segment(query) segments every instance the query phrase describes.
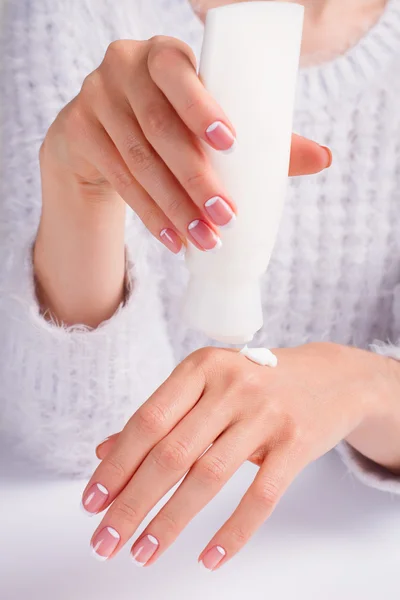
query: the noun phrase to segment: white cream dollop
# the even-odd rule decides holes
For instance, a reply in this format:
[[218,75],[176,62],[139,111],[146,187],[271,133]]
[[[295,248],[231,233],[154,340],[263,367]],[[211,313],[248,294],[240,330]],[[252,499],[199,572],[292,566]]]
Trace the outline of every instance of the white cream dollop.
[[249,348],[247,345],[239,352],[244,356],[253,362],[258,364],[262,366],[268,366],[273,368],[277,366],[278,362],[276,355],[272,353],[269,349],[265,348]]

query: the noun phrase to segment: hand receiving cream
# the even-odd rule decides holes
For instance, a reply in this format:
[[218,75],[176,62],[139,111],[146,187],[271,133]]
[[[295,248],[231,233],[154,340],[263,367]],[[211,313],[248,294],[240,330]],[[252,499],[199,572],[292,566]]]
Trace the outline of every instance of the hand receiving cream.
[[303,17],[303,7],[297,4],[280,2],[250,2],[226,6],[208,11],[200,71],[200,75],[206,87],[228,114],[237,132],[237,147],[228,155],[206,148],[213,166],[221,181],[237,205],[238,215],[233,227],[228,230],[221,229],[222,246],[216,253],[207,254],[190,245],[186,255],[190,276],[183,312],[188,325],[223,343],[240,344],[250,342],[263,323],[260,289],[260,278],[267,269],[276,238],[286,191],[290,154],[295,89],[300,52]]

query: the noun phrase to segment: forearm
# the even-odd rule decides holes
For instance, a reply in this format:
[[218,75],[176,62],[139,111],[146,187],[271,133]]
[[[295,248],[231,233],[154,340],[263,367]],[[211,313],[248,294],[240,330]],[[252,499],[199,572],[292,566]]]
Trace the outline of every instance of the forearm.
[[382,370],[380,389],[377,391],[375,409],[346,439],[349,444],[363,455],[386,468],[396,474],[400,474],[400,363],[390,358],[376,355],[376,368]]
[[125,248],[124,244],[125,204],[112,189],[100,196],[96,186],[83,185],[68,173],[64,173],[41,151],[41,166],[43,201],[42,215],[34,250],[34,264],[38,295],[43,311],[48,311],[56,319],[70,325],[81,323],[94,327],[114,314],[123,297],[125,272]]

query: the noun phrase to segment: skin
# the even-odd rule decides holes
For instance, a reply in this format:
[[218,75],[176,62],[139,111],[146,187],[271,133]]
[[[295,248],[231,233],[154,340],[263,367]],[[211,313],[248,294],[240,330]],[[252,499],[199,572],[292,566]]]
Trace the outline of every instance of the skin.
[[256,365],[234,351],[206,348],[193,354],[180,364],[170,377],[132,417],[122,432],[98,447],[98,456],[103,459],[84,492],[83,499],[94,483],[101,483],[111,493],[102,510],[113,502],[95,532],[93,538],[105,527],[113,527],[122,537],[114,556],[132,536],[150,510],[184,476],[184,480],[169,500],[148,525],[139,540],[148,533],[159,541],[159,548],[145,566],[152,565],[174,541],[188,523],[218,492],[244,461],[250,460],[261,468],[234,512],[214,536],[199,556],[199,561],[211,547],[220,546],[227,552],[217,569],[236,554],[270,515],[289,485],[304,467],[336,446],[342,439],[372,423],[387,422],[385,443],[379,450],[382,462],[400,474],[400,411],[398,399],[400,392],[399,370],[394,362],[361,350],[327,343],[316,343],[289,349],[275,350],[279,362],[276,370]]
[[[234,204],[213,173],[200,140],[207,141],[206,129],[218,119],[234,132],[228,118],[203,87],[196,74],[194,57],[190,48],[181,41],[158,36],[148,41],[118,41],[111,44],[100,66],[85,79],[80,93],[60,113],[48,131],[40,152],[43,197],[41,219],[34,251],[34,262],[38,293],[44,312],[69,325],[81,323],[94,327],[112,316],[123,298],[125,273],[125,249],[124,226],[126,204],[133,209],[153,235],[161,241],[160,234],[165,228],[173,229],[185,244],[190,235],[188,227],[193,220],[201,219],[218,235],[218,228],[205,213],[205,202],[216,195],[222,196],[235,212]],[[328,167],[331,161],[331,152],[315,143],[295,135],[293,139],[290,167],[290,175],[312,174]]]
[[[227,550],[223,563],[237,553],[271,512],[299,471],[345,438],[360,452],[396,473],[400,473],[400,368],[394,360],[352,348],[331,344],[308,344],[297,348],[276,350],[280,366],[273,370],[255,365],[233,351],[206,348],[189,356],[149,400],[133,416],[121,434],[115,435],[97,450],[102,461],[87,486],[99,482],[111,492],[109,502],[114,501],[96,532],[106,525],[116,529],[122,538],[114,554],[128,541],[150,509],[188,471],[183,483],[145,530],[159,540],[160,546],[149,565],[174,541],[184,527],[218,491],[243,462],[249,459],[261,468],[237,509],[199,556],[217,544]],[[111,44],[101,65],[85,79],[81,92],[61,111],[48,133],[40,151],[44,207],[33,255],[38,295],[44,311],[67,324],[83,323],[95,327],[113,314],[123,298],[125,270],[124,222],[126,205],[130,205],[157,239],[162,229],[170,227],[187,243],[189,222],[201,217],[217,235],[218,228],[204,212],[204,201],[216,194],[223,196],[235,212],[233,200],[227,197],[211,170],[199,140],[207,141],[205,129],[219,119],[234,133],[234,126],[197,79],[191,49],[175,39],[158,37],[144,42],[122,41]],[[335,32],[323,49],[333,54],[342,51],[350,30],[356,35],[361,13],[365,29],[373,24],[383,8],[383,2],[365,2],[334,0],[342,9],[341,17],[333,2],[307,3],[304,57],[317,47],[329,22]],[[329,152],[312,141],[293,136],[290,175],[312,174],[330,166]],[[197,9],[202,16],[210,6],[202,3]],[[348,8],[349,21],[343,21],[343,8]]]
[[[345,52],[372,27],[379,18],[388,0],[285,0],[305,5],[305,14],[301,64],[304,68],[317,63],[331,60],[336,56]],[[234,3],[230,0],[191,0],[191,3],[201,19],[204,21],[208,9]],[[342,15],[346,15],[345,20]]]

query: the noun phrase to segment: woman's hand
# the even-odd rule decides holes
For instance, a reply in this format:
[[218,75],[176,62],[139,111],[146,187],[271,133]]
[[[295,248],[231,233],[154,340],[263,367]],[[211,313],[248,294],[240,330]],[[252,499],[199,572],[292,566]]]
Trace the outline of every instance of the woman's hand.
[[183,482],[133,545],[132,556],[141,564],[151,565],[168,547],[190,521],[218,492],[244,461],[250,460],[260,466],[257,476],[233,514],[215,535],[199,557],[207,568],[214,569],[236,554],[271,513],[284,492],[299,472],[309,463],[324,454],[370,418],[384,415],[390,402],[389,397],[393,390],[388,384],[393,378],[388,359],[368,352],[332,344],[316,343],[290,349],[276,350],[280,365],[275,369],[258,366],[234,351],[207,348],[196,352],[181,363],[169,378],[133,416],[120,434],[105,442],[97,451],[104,459],[96,470],[83,494],[83,505],[89,513],[96,513],[110,507],[92,538],[92,545],[97,555],[105,559],[115,555],[134,533],[150,510],[184,476]]
[[[121,300],[124,280],[124,203],[132,208],[152,234],[174,253],[179,253],[187,239],[202,250],[212,250],[219,242],[218,228],[229,223],[236,210],[233,202],[214,174],[200,140],[221,151],[231,151],[235,141],[235,127],[203,86],[197,75],[193,53],[187,45],[176,39],[158,36],[148,41],[120,40],[110,45],[100,66],[86,78],[79,94],[62,110],[48,132],[40,153],[43,189],[43,210],[34,256],[36,273],[43,304],[61,320],[69,324],[80,322],[95,326],[113,313]],[[292,175],[315,173],[329,166],[331,159],[329,150],[298,136],[294,136],[290,171]]]

